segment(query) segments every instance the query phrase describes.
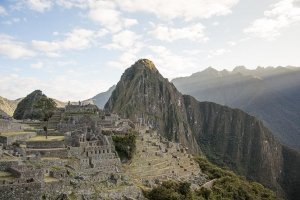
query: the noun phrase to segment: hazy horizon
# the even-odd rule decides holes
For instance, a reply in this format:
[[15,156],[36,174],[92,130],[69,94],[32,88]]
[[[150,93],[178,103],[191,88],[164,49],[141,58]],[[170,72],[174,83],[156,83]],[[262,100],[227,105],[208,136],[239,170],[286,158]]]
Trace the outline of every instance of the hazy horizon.
[[259,66],[265,67],[272,66],[300,66],[300,58],[298,54],[300,50],[300,0],[268,0],[264,1],[252,0],[215,0],[211,1],[195,0],[171,0],[162,1],[156,0],[146,3],[142,0],[115,0],[109,1],[97,0],[23,0],[19,1],[9,0],[0,1],[0,96],[12,99],[23,97],[38,88],[45,92],[48,96],[61,100],[70,100],[74,101],[86,99],[106,90],[118,81],[125,68],[129,67],[140,58],[149,58],[153,61],[163,76],[170,79],[189,75],[203,70],[210,66],[218,70],[231,70],[236,66],[245,66],[253,70]]

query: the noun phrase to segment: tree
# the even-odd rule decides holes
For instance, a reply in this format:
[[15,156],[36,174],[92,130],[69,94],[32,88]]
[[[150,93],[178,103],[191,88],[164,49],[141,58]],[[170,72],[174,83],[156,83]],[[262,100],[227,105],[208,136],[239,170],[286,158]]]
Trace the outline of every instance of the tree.
[[54,100],[45,96],[43,96],[35,103],[34,107],[40,110],[42,114],[41,116],[41,120],[45,122],[47,123],[45,124],[43,128],[45,132],[46,138],[47,140],[48,132],[48,122],[50,118],[51,118],[53,114],[55,109],[56,109],[56,104]]

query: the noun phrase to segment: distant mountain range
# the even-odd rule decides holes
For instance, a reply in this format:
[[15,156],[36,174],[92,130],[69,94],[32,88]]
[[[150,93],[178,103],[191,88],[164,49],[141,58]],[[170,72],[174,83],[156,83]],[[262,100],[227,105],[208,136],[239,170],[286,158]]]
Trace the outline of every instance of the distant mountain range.
[[[143,59],[138,61],[124,72],[114,91],[105,106],[105,109],[110,112],[115,112],[126,118],[129,118],[134,121],[148,124],[157,130],[163,136],[171,140],[179,142],[188,148],[190,152],[197,154],[204,154],[208,159],[217,164],[222,166],[226,166],[251,180],[255,180],[273,189],[279,194],[285,193],[288,199],[300,199],[300,154],[282,145],[276,140],[271,132],[264,126],[262,122],[239,109],[234,109],[211,102],[199,102],[194,98],[188,95],[183,95],[177,90],[175,86],[162,76],[151,61]],[[215,73],[215,70],[209,69],[205,73]]]
[[1,111],[9,116],[12,116],[18,104],[22,99],[21,98],[16,100],[10,100],[0,96],[0,111]]
[[172,81],[178,90],[184,94],[188,94],[200,101],[209,101],[235,108],[239,108],[262,120],[265,124],[281,142],[300,151],[300,68],[292,67],[274,67],[263,68],[259,67],[253,71],[241,66],[231,71],[224,70],[218,71],[210,67],[203,71],[193,74],[188,77],[177,78]]
[[106,91],[98,94],[90,99],[88,99],[82,102],[85,104],[89,104],[88,103],[97,105],[99,108],[103,109],[104,107],[104,106],[108,100],[111,95],[112,91],[114,90],[116,86],[114,85],[111,87]]

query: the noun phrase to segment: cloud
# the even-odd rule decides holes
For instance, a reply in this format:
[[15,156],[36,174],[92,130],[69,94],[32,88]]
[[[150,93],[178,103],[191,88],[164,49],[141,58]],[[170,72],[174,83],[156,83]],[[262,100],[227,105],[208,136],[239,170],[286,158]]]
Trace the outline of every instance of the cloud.
[[122,10],[127,12],[143,12],[150,13],[155,15],[159,18],[165,20],[172,20],[178,18],[184,19],[184,20],[188,21],[197,19],[208,18],[215,16],[227,15],[231,13],[232,7],[236,5],[240,0],[206,0],[152,0],[147,2],[140,0],[116,0],[116,1]]
[[12,59],[15,59],[27,57],[31,57],[36,55],[36,53],[28,48],[24,43],[17,41],[16,41],[14,37],[8,35],[2,34],[0,34],[0,54],[1,54],[8,57]]
[[112,50],[110,49],[119,50],[128,50],[134,48],[140,48],[142,45],[141,41],[140,43],[141,36],[137,35],[135,32],[128,30],[124,30],[112,36],[112,41],[110,44],[103,46],[106,48]]
[[230,46],[236,46],[237,44],[237,42],[233,41],[229,41],[226,43]]
[[231,51],[227,49],[218,49],[214,50],[210,50],[207,57],[209,59],[216,56],[220,56],[226,53],[230,53]]
[[189,56],[176,54],[170,51],[170,50],[163,46],[157,45],[151,45],[153,46],[149,46],[149,49],[154,53],[147,56],[145,57],[154,61],[156,66],[162,74],[166,77],[170,78],[174,78],[178,76],[179,73],[182,76],[188,75],[200,66],[196,66],[197,61],[197,57],[193,56]]
[[44,67],[44,63],[42,62],[36,62],[38,63],[31,64],[31,66],[30,67],[34,69],[42,69]]
[[25,0],[24,4],[25,3],[30,9],[40,12],[43,12],[51,9],[53,5],[53,1],[51,0]]
[[300,22],[300,7],[296,6],[295,3],[300,1],[298,0],[282,0],[277,3],[272,5],[271,4],[271,9],[264,12],[264,17],[255,20],[250,26],[245,29],[244,30],[245,33],[261,38],[263,38],[269,40],[273,40],[280,35],[282,30],[286,28],[287,28],[293,24],[298,23]]
[[0,5],[0,15],[7,15],[7,11],[6,10],[3,6]]
[[189,26],[188,26],[181,28],[173,28],[162,25],[159,25],[154,28],[154,30],[150,31],[150,34],[154,36],[156,38],[163,41],[172,42],[176,40],[185,39],[198,42],[204,42],[208,40],[208,37],[205,36],[204,31],[205,27],[201,24],[200,23]]
[[88,17],[94,21],[98,22],[104,27],[112,32],[117,32],[121,30],[137,24],[139,22],[135,19],[127,18],[123,16],[121,12],[117,10],[117,5],[112,1],[106,1],[100,0],[98,1],[90,1],[88,5],[89,6]]
[[48,96],[66,102],[70,100],[75,101],[82,100],[90,98],[101,91],[105,91],[112,84],[98,79],[92,79],[86,80],[86,77],[91,77],[84,71],[79,70],[79,71],[74,70],[71,72],[66,72],[53,78],[46,79],[46,78],[31,77],[27,77],[21,76],[16,73],[8,74],[0,74],[0,94],[5,94],[5,97],[11,99],[15,99],[26,96],[34,90],[39,89],[43,91]]
[[15,23],[18,23],[22,20],[19,18],[12,18],[12,19],[4,21],[3,23],[2,21],[2,24],[11,25]]
[[110,44],[103,46],[106,48],[110,50],[116,50],[123,51],[117,61],[109,61],[107,64],[110,66],[117,68],[122,69],[122,70],[126,68],[136,61],[138,59],[138,55],[141,50],[145,45],[142,41],[142,37],[134,32],[129,30],[124,30],[112,36],[112,41]]
[[79,50],[86,49],[92,46],[97,38],[103,36],[107,34],[107,31],[103,30],[96,32],[92,30],[79,28],[76,28],[69,33],[65,34],[66,38],[64,40],[56,41],[48,42],[50,41],[40,41],[34,40],[32,41],[32,45],[37,49],[41,51],[46,53],[49,56],[54,56],[58,54],[61,50]]

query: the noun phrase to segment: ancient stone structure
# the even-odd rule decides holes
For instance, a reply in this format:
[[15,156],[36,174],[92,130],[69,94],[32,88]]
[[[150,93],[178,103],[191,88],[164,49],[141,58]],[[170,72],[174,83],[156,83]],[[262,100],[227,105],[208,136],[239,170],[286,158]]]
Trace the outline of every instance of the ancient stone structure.
[[107,181],[113,184],[119,184],[123,177],[121,163],[114,146],[112,139],[112,134],[122,134],[130,132],[134,129],[134,125],[130,120],[122,119],[116,114],[105,114],[94,105],[89,104],[84,105],[80,102],[77,104],[69,104],[64,108],[57,109],[48,123],[48,137],[46,138],[42,127],[46,125],[42,122],[29,120],[17,122],[12,120],[8,120],[0,119],[0,199],[38,199],[50,197],[63,193],[81,182],[87,182],[89,183]]

